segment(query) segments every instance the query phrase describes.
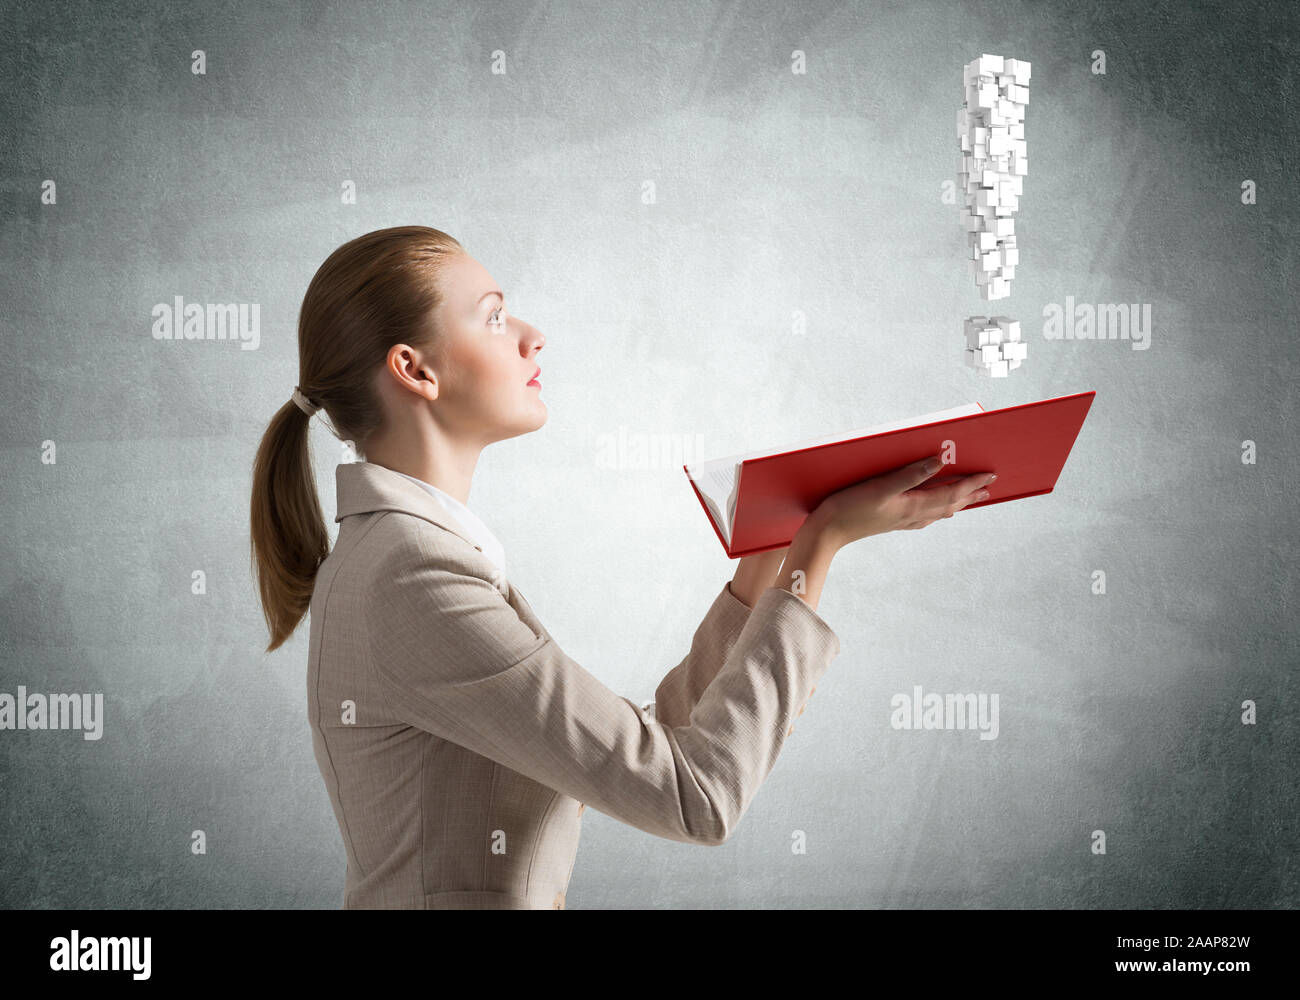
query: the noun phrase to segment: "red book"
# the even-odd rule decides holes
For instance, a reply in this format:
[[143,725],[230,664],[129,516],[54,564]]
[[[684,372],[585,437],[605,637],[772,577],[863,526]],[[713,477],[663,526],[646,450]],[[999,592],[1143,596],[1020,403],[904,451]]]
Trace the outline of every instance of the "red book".
[[950,449],[955,461],[920,485],[941,485],[976,472],[994,472],[999,478],[988,487],[989,499],[968,505],[962,511],[1052,492],[1095,396],[1094,390],[988,411],[976,403],[792,445],[682,466],[727,555],[732,559],[789,545],[808,514],[827,496],[843,488]]

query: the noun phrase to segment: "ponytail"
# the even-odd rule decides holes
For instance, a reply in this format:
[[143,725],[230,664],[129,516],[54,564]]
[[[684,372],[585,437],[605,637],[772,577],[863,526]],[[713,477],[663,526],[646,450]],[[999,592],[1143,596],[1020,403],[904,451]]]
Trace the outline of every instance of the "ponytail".
[[310,605],[316,571],[329,552],[329,542],[310,460],[308,437],[310,416],[291,400],[275,414],[263,438],[254,463],[250,518],[253,561],[256,565],[261,601],[271,638],[267,653],[279,647],[292,633]]

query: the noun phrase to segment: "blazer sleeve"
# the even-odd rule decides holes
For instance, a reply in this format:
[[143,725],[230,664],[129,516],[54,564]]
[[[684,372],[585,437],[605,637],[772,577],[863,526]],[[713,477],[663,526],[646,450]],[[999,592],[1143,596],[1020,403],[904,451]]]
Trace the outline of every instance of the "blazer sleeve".
[[[645,832],[674,841],[718,845],[729,838],[774,765],[794,717],[839,650],[838,636],[806,603],[786,590],[770,587],[760,597],[686,719],[654,720],[634,702],[616,694],[567,655],[549,635],[534,633],[465,552],[433,545],[422,531],[405,537],[384,565],[383,579],[367,592],[365,627],[374,675],[392,713],[409,724],[471,750]],[[680,714],[682,704],[669,695],[669,715]]]
[[643,706],[655,719],[671,727],[688,725],[691,713],[718,672],[750,616],[751,608],[733,595],[729,581],[715,599],[697,628],[686,657],[666,674],[656,689],[654,701]]

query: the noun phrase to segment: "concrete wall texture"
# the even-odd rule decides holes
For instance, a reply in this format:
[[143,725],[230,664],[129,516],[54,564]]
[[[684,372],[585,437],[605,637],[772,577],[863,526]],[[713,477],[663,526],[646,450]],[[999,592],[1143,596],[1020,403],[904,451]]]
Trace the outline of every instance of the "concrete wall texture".
[[[470,504],[505,544],[512,576],[565,650],[620,694],[648,699],[731,570],[677,462],[601,461],[617,436],[669,436],[707,459],[980,401],[987,409],[1092,389],[1098,396],[1054,492],[855,543],[836,558],[819,608],[843,646],[737,834],[718,849],[664,842],[589,810],[567,907],[1295,907],[1298,903],[1296,449],[1297,7],[1284,3],[987,3],[129,4],[8,2],[0,12],[0,364],[3,532],[0,536],[0,691],[102,693],[102,734],[0,729],[0,904],[7,907],[339,907],[345,855],[311,748],[304,687],[307,624],[271,655],[248,563],[250,463],[268,420],[297,382],[296,313],[313,272],[338,244],[372,229],[418,223],[451,232],[494,274],[516,313],[544,331],[546,426],[484,451]],[[1015,217],[1020,256],[1009,299],[983,303],[967,267],[956,182],[963,65],[984,52],[1029,60],[1028,173]],[[998,695],[999,732],[894,729],[891,701],[921,691]],[[152,310],[177,300],[257,306],[256,339],[158,340]],[[964,318],[994,312],[1021,320],[1029,357],[1005,379],[982,378],[962,363]],[[1150,307],[1146,339],[1048,339],[1046,315],[1067,305]],[[342,444],[313,420],[313,462],[329,528]]]

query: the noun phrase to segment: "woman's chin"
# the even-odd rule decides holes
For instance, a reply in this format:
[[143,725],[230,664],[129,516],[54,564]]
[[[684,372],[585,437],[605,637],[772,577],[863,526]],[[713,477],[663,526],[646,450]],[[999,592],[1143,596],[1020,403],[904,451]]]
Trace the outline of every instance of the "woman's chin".
[[523,434],[538,430],[546,423],[548,416],[548,411],[544,403],[538,399],[530,409],[530,414],[516,433]]
[[493,440],[503,440],[515,437],[535,431],[544,426],[548,417],[548,411],[544,403],[537,399],[532,402],[518,419],[508,424],[501,424],[498,434]]

